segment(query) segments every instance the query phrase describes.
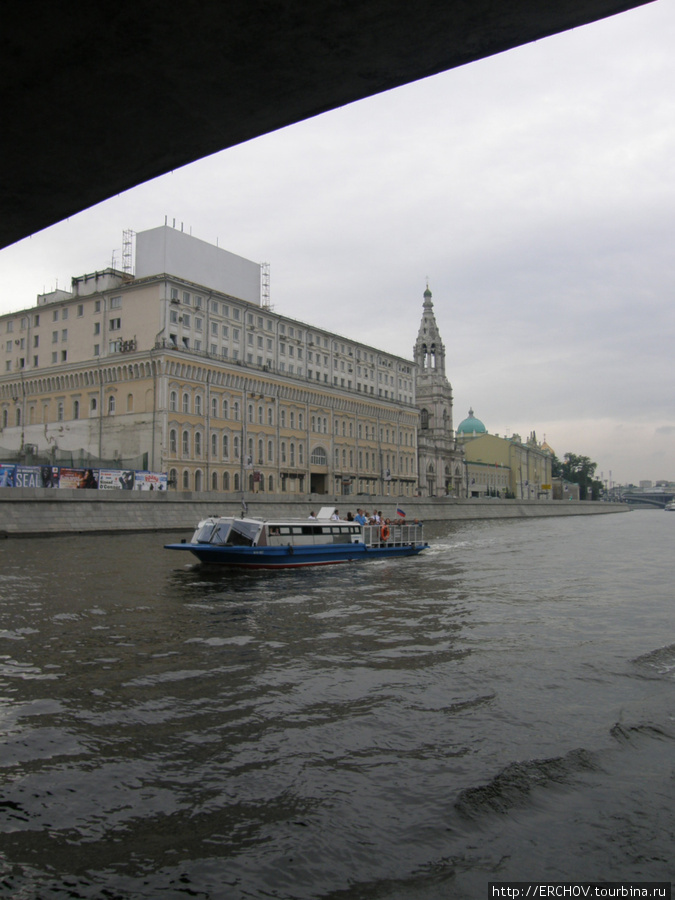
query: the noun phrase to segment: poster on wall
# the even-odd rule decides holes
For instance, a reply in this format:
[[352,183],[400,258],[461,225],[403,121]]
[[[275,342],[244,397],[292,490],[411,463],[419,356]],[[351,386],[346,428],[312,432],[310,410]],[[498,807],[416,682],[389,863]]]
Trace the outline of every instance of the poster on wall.
[[15,487],[16,465],[12,464],[0,464],[0,487]]
[[133,490],[134,486],[134,470],[119,470],[101,469],[99,472],[99,490]]
[[59,471],[59,487],[70,489],[98,489],[98,470],[81,468],[67,468],[61,467]]
[[134,490],[149,491],[166,491],[168,478],[167,473],[158,473],[146,471],[135,471],[135,479]]
[[36,487],[41,488],[44,486],[42,480],[42,467],[38,466],[16,466],[15,487]]

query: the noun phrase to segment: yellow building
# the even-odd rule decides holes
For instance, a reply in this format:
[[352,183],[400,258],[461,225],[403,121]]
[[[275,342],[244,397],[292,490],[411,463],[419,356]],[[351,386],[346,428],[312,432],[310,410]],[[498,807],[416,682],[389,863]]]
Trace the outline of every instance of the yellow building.
[[551,470],[553,454],[548,445],[538,443],[534,431],[525,443],[516,433],[510,438],[489,434],[484,424],[474,416],[473,410],[469,410],[469,416],[457,426],[457,441],[464,448],[466,497],[495,496],[537,500],[552,498],[552,475]]

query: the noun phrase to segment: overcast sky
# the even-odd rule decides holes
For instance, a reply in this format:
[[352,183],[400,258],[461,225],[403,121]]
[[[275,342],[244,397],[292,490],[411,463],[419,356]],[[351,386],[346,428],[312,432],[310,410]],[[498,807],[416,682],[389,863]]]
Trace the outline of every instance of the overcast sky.
[[472,407],[490,432],[544,435],[561,459],[566,451],[591,456],[606,480],[675,479],[675,403],[672,372],[675,352],[675,0],[659,0],[646,6],[371,98],[225,151],[136,188],[0,252],[0,313],[32,306],[40,291],[69,287],[71,277],[121,262],[123,229],[139,231],[174,221],[192,234],[255,261],[271,263],[271,298],[275,311],[410,358],[422,314],[422,296],[428,279],[446,352],[446,373],[453,386],[455,427]]

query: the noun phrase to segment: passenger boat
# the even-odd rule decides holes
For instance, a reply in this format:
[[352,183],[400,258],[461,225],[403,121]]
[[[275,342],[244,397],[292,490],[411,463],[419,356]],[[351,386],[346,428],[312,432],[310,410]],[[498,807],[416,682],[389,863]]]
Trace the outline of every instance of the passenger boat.
[[278,518],[266,520],[252,517],[209,517],[199,523],[191,541],[164,545],[166,549],[190,552],[204,563],[251,569],[273,569],[336,564],[365,559],[377,559],[417,555],[429,546],[423,539],[423,526],[419,523],[411,524],[362,525],[356,522],[332,519],[335,511],[332,507],[323,507],[316,519],[300,520]]

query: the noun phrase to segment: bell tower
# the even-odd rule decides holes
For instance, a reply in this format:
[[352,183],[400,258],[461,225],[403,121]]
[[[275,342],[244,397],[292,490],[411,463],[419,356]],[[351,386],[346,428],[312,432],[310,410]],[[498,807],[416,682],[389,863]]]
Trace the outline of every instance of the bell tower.
[[423,314],[416,342],[413,349],[413,358],[416,365],[416,404],[421,413],[418,434],[418,476],[420,493],[424,496],[443,496],[450,494],[456,497],[462,496],[463,452],[456,442],[453,427],[453,405],[452,388],[445,374],[445,349],[434,314],[432,295],[428,283],[423,296]]

